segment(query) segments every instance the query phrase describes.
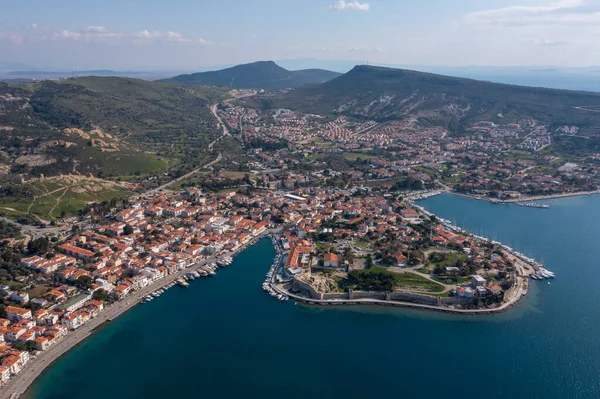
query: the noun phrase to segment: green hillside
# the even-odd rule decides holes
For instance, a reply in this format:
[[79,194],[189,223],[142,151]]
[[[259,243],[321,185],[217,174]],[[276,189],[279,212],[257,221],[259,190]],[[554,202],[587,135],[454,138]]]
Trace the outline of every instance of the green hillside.
[[0,85],[0,128],[4,132],[0,137],[0,167],[16,173],[35,176],[79,173],[105,177],[124,177],[149,173],[165,172],[168,166],[187,170],[204,161],[207,146],[219,133],[208,106],[221,100],[227,96],[226,90],[212,87],[185,86],[126,78],[104,77],[86,77],[55,81],[47,81],[24,87]]

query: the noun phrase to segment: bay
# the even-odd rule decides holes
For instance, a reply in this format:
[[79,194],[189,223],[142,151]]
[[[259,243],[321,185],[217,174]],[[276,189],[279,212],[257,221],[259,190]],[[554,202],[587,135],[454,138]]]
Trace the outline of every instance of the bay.
[[600,296],[598,288],[600,281],[600,197],[575,197],[545,202],[552,208],[545,210],[497,204],[444,194],[421,202],[427,209],[474,232],[497,239],[543,261],[558,277],[550,283],[534,281],[527,298],[504,314],[487,316],[459,316],[410,310],[366,307],[317,308],[278,302],[261,291],[260,286],[275,254],[267,239],[239,254],[232,265],[218,272],[218,277],[191,282],[189,289],[175,287],[148,304],[140,305],[106,326],[57,361],[34,384],[25,397],[46,399],[105,398],[163,398],[167,397],[202,398],[272,397],[295,398],[361,398],[377,396],[435,398],[458,398],[474,395],[496,398],[600,398]]

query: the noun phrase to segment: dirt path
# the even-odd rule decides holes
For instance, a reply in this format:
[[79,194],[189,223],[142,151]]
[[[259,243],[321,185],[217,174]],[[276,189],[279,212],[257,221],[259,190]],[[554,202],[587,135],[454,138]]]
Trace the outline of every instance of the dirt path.
[[56,203],[53,207],[49,212],[48,215],[51,217],[53,217],[53,212],[60,203],[65,194],[66,194],[71,187],[65,187],[63,193],[57,198],[56,199]]

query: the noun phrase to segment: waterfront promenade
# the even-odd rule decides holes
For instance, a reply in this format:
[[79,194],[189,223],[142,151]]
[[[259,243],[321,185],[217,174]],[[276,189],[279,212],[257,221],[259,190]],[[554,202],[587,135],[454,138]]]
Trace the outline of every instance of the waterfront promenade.
[[454,191],[448,191],[448,193],[459,196],[473,199],[480,200],[493,201],[497,203],[516,203],[533,201],[557,199],[562,198],[582,196],[593,195],[600,194],[600,189],[595,191],[576,192],[553,194],[549,195],[531,196],[501,200],[499,199],[488,197],[478,196],[470,194],[459,193]]
[[[23,394],[38,376],[49,366],[61,356],[95,332],[100,326],[113,320],[139,303],[141,299],[151,293],[183,276],[190,270],[185,269],[178,272],[171,274],[140,290],[136,291],[125,299],[108,306],[95,318],[84,324],[78,329],[70,332],[54,345],[47,350],[41,353],[34,359],[28,362],[20,373],[10,379],[0,392],[0,399],[10,399],[15,393],[19,394]],[[204,261],[195,265],[200,266],[216,259],[216,257]]]
[[[222,255],[215,255],[196,263],[184,269],[164,277],[141,289],[136,291],[124,299],[106,307],[98,316],[86,323],[76,330],[69,333],[49,349],[38,354],[35,359],[30,360],[17,375],[12,377],[0,390],[0,399],[13,399],[25,393],[29,387],[43,371],[64,354],[90,336],[99,328],[115,319],[138,304],[144,297],[184,276],[189,270],[201,267],[217,260]],[[268,231],[241,247],[231,254],[232,256],[254,244],[265,235],[273,231]]]

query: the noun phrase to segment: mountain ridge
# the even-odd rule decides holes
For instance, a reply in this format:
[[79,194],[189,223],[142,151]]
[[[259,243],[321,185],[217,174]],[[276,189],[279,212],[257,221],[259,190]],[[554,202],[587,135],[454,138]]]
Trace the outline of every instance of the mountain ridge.
[[259,61],[251,63],[238,65],[232,67],[219,70],[180,75],[167,79],[162,79],[158,82],[165,82],[228,87],[234,89],[276,89],[295,88],[303,85],[319,83],[332,79],[341,75],[340,73],[319,69],[307,69],[291,71],[281,67],[272,61]]
[[573,107],[584,105],[600,106],[600,93],[513,85],[409,70],[375,66],[357,65],[347,73],[324,83],[305,86],[276,96],[271,100],[272,106],[295,109],[304,112],[322,114],[339,114],[382,121],[403,118],[411,115],[438,125],[451,126],[463,130],[470,121],[478,119],[500,119],[517,121],[521,118],[532,118],[542,121],[561,123],[599,123],[600,114],[578,110]]

